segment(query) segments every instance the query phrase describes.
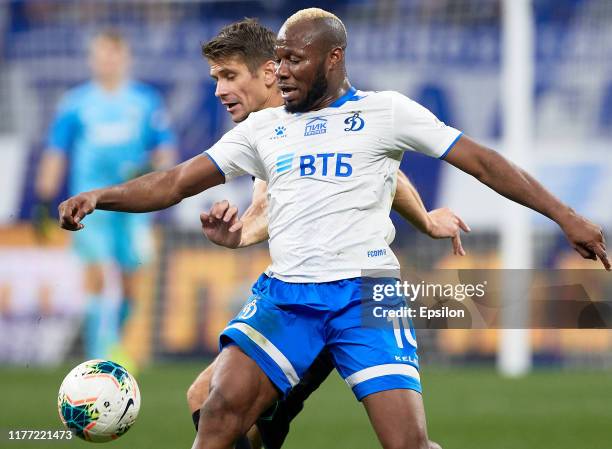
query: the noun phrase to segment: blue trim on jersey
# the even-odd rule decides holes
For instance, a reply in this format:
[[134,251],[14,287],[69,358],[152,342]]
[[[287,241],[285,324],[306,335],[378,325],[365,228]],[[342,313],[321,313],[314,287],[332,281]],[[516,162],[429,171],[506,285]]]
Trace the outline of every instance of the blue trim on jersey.
[[348,101],[352,100],[355,97],[357,97],[357,89],[353,87],[351,87],[345,94],[334,101],[329,107],[336,108],[340,107]]
[[463,135],[463,132],[460,132],[460,133],[453,141],[446,150],[439,158],[440,160],[444,160],[453,148],[458,141]]
[[224,172],[219,165],[209,153],[205,151],[203,154],[207,156],[212,162],[223,176],[225,178],[226,176]]
[[283,371],[273,359],[262,349],[246,335],[236,329],[229,328],[224,330],[221,335],[219,344],[220,350],[232,345],[236,345],[248,356],[255,361],[268,377],[275,386],[282,393],[283,397],[291,390],[292,386]]
[[383,391],[398,389],[410,389],[422,394],[422,388],[419,380],[413,378],[405,375],[387,375],[385,376],[376,377],[360,383],[353,387],[353,391],[358,401],[362,401],[363,398],[369,395]]

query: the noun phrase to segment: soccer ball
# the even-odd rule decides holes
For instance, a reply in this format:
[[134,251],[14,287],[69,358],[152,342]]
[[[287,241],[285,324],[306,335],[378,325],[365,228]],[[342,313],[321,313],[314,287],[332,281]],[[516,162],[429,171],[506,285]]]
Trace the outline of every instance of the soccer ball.
[[80,364],[70,371],[61,384],[58,396],[58,409],[60,417],[65,427],[72,431],[78,436],[86,441],[103,442],[116,439],[127,431],[135,421],[139,411],[141,402],[139,389],[135,380],[126,369],[114,362],[105,360],[91,360]]

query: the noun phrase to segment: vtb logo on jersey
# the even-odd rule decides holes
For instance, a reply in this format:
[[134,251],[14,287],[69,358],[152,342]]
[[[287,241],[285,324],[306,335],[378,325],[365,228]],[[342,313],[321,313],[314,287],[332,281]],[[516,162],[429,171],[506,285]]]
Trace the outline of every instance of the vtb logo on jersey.
[[300,176],[310,176],[319,175],[321,176],[350,177],[353,171],[350,161],[352,154],[348,153],[319,153],[311,154],[301,155],[299,159],[300,165]]
[[358,111],[344,120],[345,125],[349,125],[343,130],[347,132],[352,131],[359,131],[363,129],[365,125],[364,119],[360,116],[360,112]]
[[[318,175],[323,176],[348,177],[352,175],[353,169],[350,160],[353,154],[347,153],[339,153],[325,152],[327,153],[305,154],[299,156],[299,168],[301,177]],[[287,153],[278,156],[276,160],[276,173],[282,173],[288,171],[293,167],[293,162],[295,153]]]

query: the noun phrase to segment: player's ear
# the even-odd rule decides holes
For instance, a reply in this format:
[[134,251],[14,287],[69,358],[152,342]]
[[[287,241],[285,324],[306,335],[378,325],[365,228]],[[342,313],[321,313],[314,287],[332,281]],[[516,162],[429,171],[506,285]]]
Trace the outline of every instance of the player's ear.
[[272,87],[276,81],[276,77],[275,75],[276,69],[276,65],[274,61],[270,60],[264,64],[263,68],[264,80],[266,87]]
[[328,56],[330,64],[330,69],[335,69],[336,67],[340,67],[344,59],[344,50],[340,47],[336,47],[331,50]]

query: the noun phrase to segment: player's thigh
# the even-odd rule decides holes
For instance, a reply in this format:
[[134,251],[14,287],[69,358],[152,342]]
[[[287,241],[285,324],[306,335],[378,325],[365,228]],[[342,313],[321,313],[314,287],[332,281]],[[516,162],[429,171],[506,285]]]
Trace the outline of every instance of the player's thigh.
[[216,361],[210,384],[210,393],[202,409],[205,419],[226,415],[231,415],[239,418],[242,432],[246,432],[253,424],[263,411],[273,403],[279,396],[278,391],[267,375],[252,358],[247,355],[236,345],[230,345],[222,350]]
[[[137,214],[116,213],[112,218],[113,224],[113,257],[119,265],[123,273],[134,273],[138,270],[146,265],[151,261],[153,253],[153,243],[151,217],[147,214]],[[132,292],[126,292],[126,295],[134,293]]]
[[373,427],[384,449],[427,449],[429,446],[427,434],[425,414],[421,394],[413,390],[399,389],[378,392],[367,396],[363,399],[363,403]]
[[216,364],[216,358],[207,368],[200,372],[187,391],[187,398],[190,409],[193,412],[200,409],[209,395],[211,380]]
[[363,310],[360,303],[355,303],[329,322],[327,343],[338,371],[352,389],[357,399],[361,400],[368,395],[392,389],[405,389],[421,392],[417,346],[415,334],[408,321],[395,323],[384,321],[364,325],[362,317]]
[[[230,345],[236,345],[259,365],[284,397],[298,382],[324,347],[323,322],[321,312],[302,305],[279,304],[272,295],[287,297],[299,294],[301,284],[286,284],[263,275],[253,287],[253,292],[243,308],[221,333],[219,345],[223,348]],[[268,288],[272,282],[273,288]]]

